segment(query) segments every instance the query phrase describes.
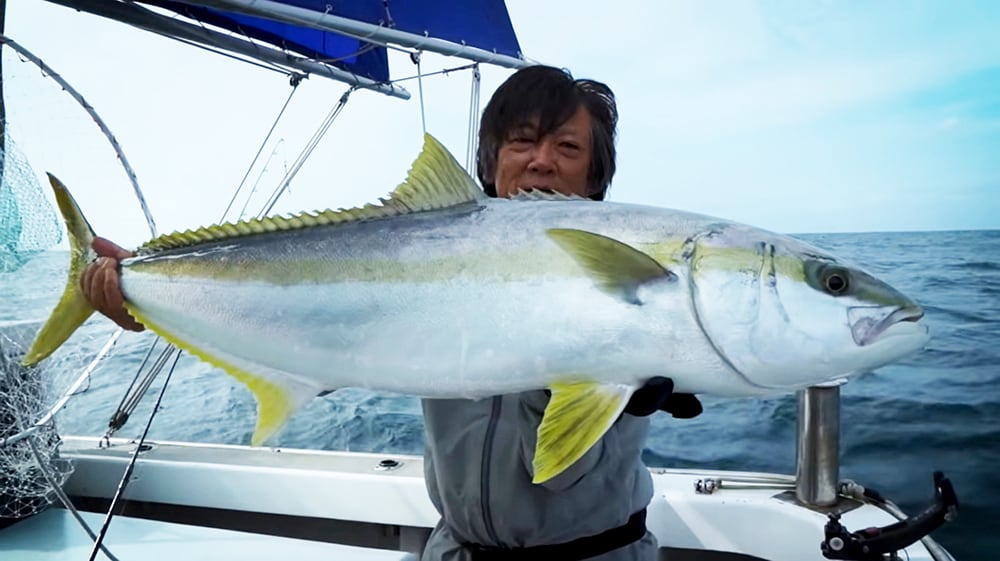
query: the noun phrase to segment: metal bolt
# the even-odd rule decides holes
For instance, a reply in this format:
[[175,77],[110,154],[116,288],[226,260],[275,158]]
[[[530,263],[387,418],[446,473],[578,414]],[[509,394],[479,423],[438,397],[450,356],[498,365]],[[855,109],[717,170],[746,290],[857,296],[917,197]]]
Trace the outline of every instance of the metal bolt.
[[392,459],[384,459],[379,462],[375,468],[376,471],[388,471],[396,469],[400,467],[402,463],[396,460]]

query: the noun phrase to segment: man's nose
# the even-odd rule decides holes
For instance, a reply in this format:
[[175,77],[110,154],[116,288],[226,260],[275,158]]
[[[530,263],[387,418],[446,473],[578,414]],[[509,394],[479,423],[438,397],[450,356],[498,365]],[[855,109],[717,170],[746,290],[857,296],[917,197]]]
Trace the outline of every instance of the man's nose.
[[532,156],[528,166],[529,171],[539,173],[546,173],[551,172],[554,168],[555,155],[553,143],[546,138],[536,143],[532,151]]

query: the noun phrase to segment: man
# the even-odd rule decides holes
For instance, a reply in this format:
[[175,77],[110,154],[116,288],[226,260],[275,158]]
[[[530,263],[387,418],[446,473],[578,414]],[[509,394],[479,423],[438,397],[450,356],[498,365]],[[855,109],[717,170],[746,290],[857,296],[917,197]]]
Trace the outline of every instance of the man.
[[[644,418],[660,408],[684,419],[701,413],[699,400],[688,394],[672,394],[672,380],[654,377],[636,392],[621,416],[598,443],[565,472],[541,485],[532,484],[532,465],[537,429],[549,398],[544,390],[478,400],[423,400],[426,435],[425,474],[429,496],[442,517],[422,554],[425,561],[457,561],[554,559],[655,560],[658,543],[645,527],[645,508],[652,496],[652,480],[640,457],[650,422]],[[498,89],[484,111],[480,135],[478,175],[488,196],[511,197],[522,191],[537,191],[604,200],[615,170],[615,140],[617,109],[612,91],[603,83],[576,79],[561,69],[534,65],[516,72]],[[122,308],[123,299],[118,286],[117,261],[129,253],[105,240],[95,240],[94,249],[103,257],[85,271],[81,281],[84,293],[94,307],[127,329],[142,329]]]

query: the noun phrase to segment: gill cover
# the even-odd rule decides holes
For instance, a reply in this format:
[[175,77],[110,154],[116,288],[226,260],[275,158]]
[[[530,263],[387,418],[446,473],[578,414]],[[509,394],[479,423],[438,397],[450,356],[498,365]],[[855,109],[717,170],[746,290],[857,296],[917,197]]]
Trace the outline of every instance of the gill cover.
[[714,230],[695,239],[691,248],[691,290],[699,323],[706,337],[723,361],[747,382],[765,393],[807,385],[824,380],[830,368],[822,361],[832,345],[839,345],[847,330],[834,327],[838,341],[829,340],[829,324],[841,307],[830,297],[814,290],[805,283],[802,261],[777,240],[764,237],[760,231],[735,225]]

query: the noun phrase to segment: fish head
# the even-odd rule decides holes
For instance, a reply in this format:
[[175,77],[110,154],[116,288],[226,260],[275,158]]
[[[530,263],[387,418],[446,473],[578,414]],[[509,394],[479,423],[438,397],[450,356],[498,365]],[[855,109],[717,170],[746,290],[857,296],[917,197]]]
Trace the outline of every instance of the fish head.
[[917,303],[893,287],[869,273],[797,239],[735,226],[714,231],[693,241],[689,253],[691,294],[700,327],[724,361],[763,393],[785,391],[838,380],[869,371],[898,360],[922,348],[929,339],[927,327],[920,321],[924,312]]

